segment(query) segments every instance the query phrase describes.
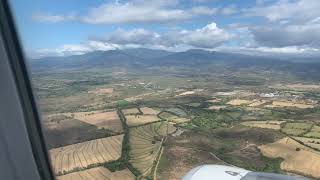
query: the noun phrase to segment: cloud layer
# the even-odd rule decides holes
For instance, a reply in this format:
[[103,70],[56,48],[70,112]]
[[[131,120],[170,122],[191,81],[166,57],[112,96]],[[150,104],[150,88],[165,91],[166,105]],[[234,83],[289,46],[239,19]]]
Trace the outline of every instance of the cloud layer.
[[[237,4],[227,4],[214,6],[217,1],[199,0],[186,0],[186,1],[194,2],[185,7],[182,0],[125,0],[105,3],[95,7],[91,7],[88,11],[82,14],[67,14],[37,13],[33,14],[33,19],[38,22],[56,23],[70,21],[80,22],[93,26],[100,24],[115,25],[118,29],[107,34],[103,37],[96,37],[77,45],[64,45],[55,49],[45,49],[37,50],[38,54],[43,55],[48,54],[52,55],[56,54],[58,55],[79,54],[96,50],[106,50],[118,48],[139,47],[158,48],[176,51],[193,48],[216,49],[233,49],[274,53],[295,53],[316,52],[320,51],[320,0],[258,0],[244,8]],[[212,22],[215,19],[225,24],[222,26]],[[187,27],[178,25],[186,23],[195,23]],[[204,21],[207,25],[200,24],[196,21]],[[145,28],[150,24],[157,28]],[[169,28],[168,24],[175,26],[175,28]],[[163,26],[167,27],[161,30],[157,29]],[[228,16],[227,20],[223,19]],[[210,2],[214,2],[209,6]]]
[[104,37],[95,37],[88,41],[86,41],[81,44],[76,44],[64,45],[58,48],[54,49],[40,49],[35,52],[39,57],[47,55],[50,56],[59,56],[77,54],[83,54],[91,51],[98,50],[108,50],[121,48],[136,47],[142,47],[157,48],[173,50],[178,50],[182,47],[191,48],[206,48],[211,49],[216,47],[228,41],[232,38],[232,34],[229,33],[222,29],[217,27],[216,23],[211,23],[199,29],[192,30],[188,30],[172,31],[161,34],[156,32],[149,31],[141,28],[139,29],[126,30],[120,29],[108,34]]
[[42,22],[46,22],[55,23],[65,21],[77,21],[90,24],[113,24],[136,23],[165,23],[169,22],[182,21],[194,18],[200,16],[211,16],[216,14],[231,15],[237,12],[236,6],[230,6],[222,8],[211,7],[203,6],[195,6],[188,8],[179,8],[178,3],[180,1],[172,0],[151,0],[147,1],[137,0],[132,0],[130,1],[121,3],[117,2],[112,2],[101,4],[100,6],[92,8],[84,15],[67,15],[59,14],[57,15],[45,13],[37,13],[33,15],[33,19]]

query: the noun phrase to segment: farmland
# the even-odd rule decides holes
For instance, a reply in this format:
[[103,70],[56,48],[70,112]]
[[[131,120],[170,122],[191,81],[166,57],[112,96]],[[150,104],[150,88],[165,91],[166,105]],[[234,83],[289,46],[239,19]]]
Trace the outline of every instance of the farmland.
[[144,108],[140,108],[141,112],[146,115],[157,115],[160,111],[147,107],[142,107]]
[[132,115],[139,114],[140,114],[140,111],[136,108],[131,108],[129,109],[123,109],[122,112],[126,115],[131,115],[134,114]]
[[312,128],[312,124],[304,123],[287,123],[282,130],[285,133],[291,135],[295,135],[295,136],[304,134],[306,133]]
[[286,121],[246,121],[248,122],[244,122],[240,124],[251,127],[264,128],[271,129],[280,130],[281,128],[281,124],[285,122]]
[[314,108],[314,105],[311,104],[299,103],[288,101],[274,101],[273,100],[272,105],[268,105],[268,107],[293,107],[302,109],[313,108]]
[[149,123],[159,121],[161,120],[155,115],[126,115],[127,123],[130,126],[143,125],[141,124]]
[[305,134],[306,137],[310,137],[319,138],[320,140],[320,126],[314,125],[310,130],[309,132]]
[[281,168],[289,172],[292,172],[314,177],[319,178],[320,176],[319,167],[320,169],[320,153],[314,150],[309,148],[302,145],[290,138],[284,138],[280,140],[270,144],[263,145],[259,147],[262,152],[265,156],[274,158],[279,157],[283,158],[285,160],[281,164]]
[[164,122],[159,122],[133,128],[129,129],[129,143],[130,147],[129,156],[129,161],[135,169],[139,171],[139,176],[144,177],[148,177],[152,175],[154,165],[162,149],[163,144],[167,135],[172,133],[176,130],[171,124]]
[[86,179],[115,179],[128,180],[132,180],[134,179],[134,175],[127,169],[115,172],[112,172],[107,169],[108,168],[100,167],[95,167],[97,168],[93,168],[86,170],[76,172],[65,175],[59,176],[56,178],[59,180],[67,180]]
[[159,118],[160,117],[174,123],[184,123],[189,121],[191,120],[184,117],[178,116],[172,113],[168,112],[163,112],[159,114]]
[[300,137],[291,137],[297,141],[301,142],[301,144],[303,144],[316,150],[320,150],[320,139],[316,138],[312,138]]
[[64,174],[72,171],[76,169],[82,169],[87,168],[92,165],[101,164],[119,159],[121,156],[121,149],[122,145],[123,135],[118,135],[120,136],[116,136],[93,140],[76,144],[71,145],[57,148],[50,150],[50,154],[54,170],[56,174]]
[[[287,72],[243,67],[226,66],[222,64],[204,64],[197,68],[177,65],[143,66],[136,64],[133,69],[129,64],[122,64],[121,66],[83,69],[57,70],[33,73],[34,82],[42,114],[43,129],[55,172],[59,179],[78,179],[84,177],[91,179],[106,177],[110,179],[179,179],[192,168],[205,164],[217,164],[232,165],[255,171],[271,172],[284,174],[291,173],[316,178],[320,174],[313,168],[319,168],[318,163],[320,128],[319,85],[311,77],[306,79],[299,74],[295,76]],[[312,165],[302,161],[302,156],[312,159]],[[287,144],[284,138],[289,139]]]
[[62,114],[84,122],[87,123],[97,126],[97,128],[102,128],[109,129],[116,132],[122,132],[122,127],[121,122],[116,111],[103,112],[101,111],[91,111],[87,112],[83,112],[67,113]]

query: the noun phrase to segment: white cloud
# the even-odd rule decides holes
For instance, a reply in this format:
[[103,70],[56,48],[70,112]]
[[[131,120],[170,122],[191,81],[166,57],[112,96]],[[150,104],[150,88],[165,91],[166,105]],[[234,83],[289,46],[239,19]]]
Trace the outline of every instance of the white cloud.
[[275,57],[279,56],[290,57],[288,56],[297,57],[299,56],[304,57],[316,55],[320,55],[320,50],[318,49],[306,47],[307,48],[303,48],[296,46],[280,47],[263,47],[265,46],[257,47],[237,47],[221,46],[216,48],[214,50],[221,51],[234,53],[238,53],[252,55],[264,56],[262,55],[269,56],[275,56]]
[[178,34],[181,36],[177,37],[183,44],[186,44],[201,48],[212,48],[217,46],[231,39],[231,34],[230,34],[224,30],[217,27],[216,23],[211,23],[202,28],[194,30],[195,31],[182,31]]
[[80,18],[83,22],[87,23],[96,24],[103,24],[126,23],[130,23],[153,22],[163,22],[183,20],[189,19],[193,16],[188,12],[181,9],[167,7],[169,1],[152,1],[148,3],[136,3],[132,2],[122,3],[107,3],[100,6],[96,8],[92,8],[86,16]]
[[96,41],[88,41],[78,44],[67,44],[57,48],[51,49],[38,49],[33,52],[29,53],[32,58],[36,58],[52,56],[62,56],[75,55],[79,55],[87,53],[92,51],[101,50],[103,51],[116,49],[120,47],[117,45],[104,42]]
[[204,6],[195,6],[197,7],[193,7],[191,10],[191,11],[193,14],[202,15],[213,15],[217,13],[218,12],[218,8],[211,8]]
[[238,10],[235,5],[230,5],[230,6],[222,8],[221,10],[221,14],[226,15],[232,15],[238,12]]
[[33,15],[32,13],[32,18],[37,21],[42,22],[46,22],[55,23],[59,22],[75,20],[76,18],[76,16],[72,14],[68,15],[56,15],[48,14],[34,13]]
[[248,16],[259,16],[264,17],[271,21],[276,21],[289,19],[293,19],[296,21],[304,21],[306,20],[315,18],[320,16],[320,1],[318,0],[278,0],[277,2],[269,5],[261,5],[261,4],[255,7],[248,9],[244,10],[245,14]]
[[218,14],[227,15],[231,15],[239,12],[235,5],[231,5],[223,8],[202,6],[195,6],[188,8],[179,8],[179,0],[129,0],[130,1],[122,2],[117,1],[115,2],[110,2],[102,4],[96,7],[90,8],[86,13],[82,15],[78,14],[77,15],[73,14],[69,15],[57,14],[37,13],[32,16],[34,20],[42,22],[49,22],[54,23],[66,21],[77,21],[90,24],[113,24],[136,23],[160,23],[180,21],[189,20],[196,17],[203,16],[212,16]]
[[159,49],[164,49],[168,50],[173,51],[185,50],[195,48],[204,48],[209,49],[214,48],[218,46],[231,39],[232,35],[223,29],[219,28],[215,23],[212,23],[200,28],[193,30],[188,30],[174,31],[163,33],[159,33],[150,31],[143,29],[137,29],[127,30],[119,29],[115,31],[110,33],[102,38],[94,38],[88,41],[84,42],[80,44],[70,44],[64,45],[60,47],[52,49],[39,49],[35,51],[30,55],[33,57],[54,56],[77,55],[82,54],[97,50],[110,50],[115,49],[134,48],[141,47]]
[[135,29],[127,31],[120,29],[112,33],[101,39],[102,41],[115,44],[119,44],[123,45],[125,44],[148,45],[157,46],[172,47],[184,45],[200,48],[212,48],[217,46],[227,41],[232,37],[229,33],[222,29],[218,28],[215,23],[211,23],[202,28],[197,29],[193,30],[189,30],[173,31],[161,34],[159,33],[148,31],[144,29]]
[[56,15],[44,13],[35,13],[32,17],[34,20],[42,22],[48,22],[55,23],[65,21],[78,21],[91,24],[110,24],[133,23],[162,22],[179,21],[188,19],[192,18],[193,14],[189,11],[173,7],[178,4],[178,0],[150,0],[146,1],[142,0],[132,0],[127,2],[111,2],[102,4],[99,6],[89,9],[87,13],[83,15],[62,15],[60,14]]
[[133,29],[129,31],[126,31],[122,29],[119,29],[107,35],[103,40],[107,42],[111,42],[115,44],[123,44],[121,45],[128,44],[155,44],[159,43],[161,35],[155,32],[152,32],[141,28],[139,29]]

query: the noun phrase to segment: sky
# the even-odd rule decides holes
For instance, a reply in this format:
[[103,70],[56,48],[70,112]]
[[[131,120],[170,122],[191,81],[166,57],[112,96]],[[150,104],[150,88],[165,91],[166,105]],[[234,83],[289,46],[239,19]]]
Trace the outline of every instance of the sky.
[[184,51],[190,49],[201,49],[251,54],[262,54],[312,56],[320,56],[320,0],[89,0],[11,0],[11,5],[23,46],[28,57],[35,58],[50,56],[63,56],[88,53],[92,51],[134,48],[145,48],[160,49],[172,51]]

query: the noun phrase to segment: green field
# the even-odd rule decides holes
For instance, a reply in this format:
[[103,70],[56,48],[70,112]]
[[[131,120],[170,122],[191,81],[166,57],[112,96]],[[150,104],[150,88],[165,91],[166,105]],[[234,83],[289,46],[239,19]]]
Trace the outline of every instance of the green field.
[[298,136],[306,133],[309,132],[313,125],[314,124],[306,123],[286,123],[284,127],[280,130],[283,132],[289,135],[291,135]]

